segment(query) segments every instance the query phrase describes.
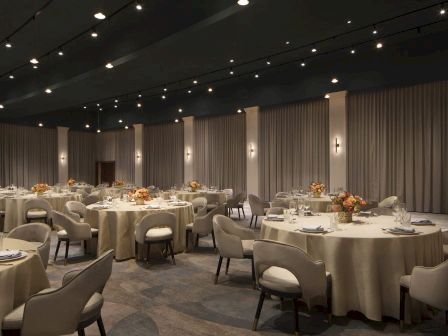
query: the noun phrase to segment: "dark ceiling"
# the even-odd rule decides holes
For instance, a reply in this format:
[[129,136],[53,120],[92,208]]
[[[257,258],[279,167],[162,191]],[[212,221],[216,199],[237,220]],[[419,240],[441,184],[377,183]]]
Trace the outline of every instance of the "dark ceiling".
[[[128,123],[173,121],[175,117],[191,115],[207,115],[207,111],[199,110],[206,105],[209,94],[206,89],[212,85],[215,94],[226,107],[243,104],[249,87],[261,93],[264,89],[259,83],[282,85],[282,75],[291,76],[291,63],[297,72],[299,59],[307,59],[307,69],[298,75],[302,81],[322,73],[329,78],[339,74],[329,72],[331,65],[347,58],[351,47],[355,45],[357,62],[368,61],[375,49],[372,45],[381,40],[388,48],[435,35],[443,38],[448,26],[439,12],[438,1],[410,0],[391,1],[379,0],[308,1],[304,0],[251,0],[248,6],[238,6],[235,0],[189,0],[181,1],[149,0],[139,1],[143,7],[142,12],[135,9],[135,1],[113,0],[66,0],[62,1],[34,0],[11,0],[0,2],[0,39],[5,39],[43,5],[49,3],[39,15],[11,38],[12,48],[0,47],[0,104],[5,106],[0,111],[0,120],[4,122],[34,123],[38,120],[49,126],[59,125],[81,130],[86,122],[95,124],[98,116],[97,102],[101,105],[102,128],[117,128],[116,115]],[[372,36],[373,24],[415,10],[429,8],[376,25],[379,34]],[[317,54],[312,54],[309,46],[295,50],[299,46],[312,43],[330,37],[335,37],[316,44]],[[110,17],[102,22],[94,18],[93,14],[100,11]],[[57,54],[58,47],[79,34],[81,35],[63,47],[64,57]],[[266,56],[288,50],[292,52],[270,57],[271,65],[266,66]],[[96,24],[99,36],[94,40],[90,35],[90,28]],[[33,57],[39,58],[39,69],[33,69],[29,61]],[[178,114],[177,108],[191,105],[191,110]],[[254,73],[260,73],[260,82],[254,83]],[[425,54],[434,54],[434,48],[426,48]],[[104,68],[109,61],[115,65],[113,69]],[[199,85],[192,85],[193,78],[198,78]],[[366,27],[343,36],[339,34]],[[53,92],[49,95],[43,91],[50,87]],[[235,72],[234,76],[229,75],[230,66]],[[114,109],[114,98],[120,101]],[[139,110],[136,105],[138,101],[143,105]],[[259,61],[245,64],[255,58]],[[164,100],[160,99],[162,94],[168,97]],[[191,86],[192,94],[186,93]],[[12,72],[14,79],[8,77]]]

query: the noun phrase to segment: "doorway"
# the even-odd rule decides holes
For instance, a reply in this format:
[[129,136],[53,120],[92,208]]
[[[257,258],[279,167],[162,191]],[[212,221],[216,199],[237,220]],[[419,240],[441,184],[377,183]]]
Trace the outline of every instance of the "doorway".
[[111,186],[115,180],[115,161],[100,161],[96,162],[96,185],[104,183],[108,183]]

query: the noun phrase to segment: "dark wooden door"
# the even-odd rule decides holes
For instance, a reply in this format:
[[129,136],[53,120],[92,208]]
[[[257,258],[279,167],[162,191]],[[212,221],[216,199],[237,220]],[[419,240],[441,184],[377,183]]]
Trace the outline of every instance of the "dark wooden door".
[[115,181],[115,162],[113,161],[102,161],[96,163],[96,184],[107,183],[110,185]]

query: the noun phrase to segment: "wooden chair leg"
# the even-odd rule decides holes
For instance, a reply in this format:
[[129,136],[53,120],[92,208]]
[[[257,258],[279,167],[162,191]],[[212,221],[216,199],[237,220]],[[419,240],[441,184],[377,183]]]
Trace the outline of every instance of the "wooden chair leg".
[[78,329],[78,335],[81,336],[85,336],[85,332],[84,329],[80,329],[79,331]]
[[240,210],[238,207],[238,215],[239,221],[241,218],[240,214]]
[[332,324],[332,293],[331,284],[330,287],[327,291],[327,305],[328,323]]
[[251,270],[252,286],[254,290],[256,287],[255,273],[254,260],[255,259],[251,258]]
[[230,258],[227,258],[226,269],[225,274],[229,274],[228,273],[230,262]]
[[214,249],[216,249],[216,244],[214,231],[212,229],[211,236],[212,234],[212,238]]
[[299,335],[299,316],[298,305],[299,307],[298,301],[295,297],[293,300],[294,306],[294,311],[295,329],[295,335]]
[[150,243],[147,243],[147,253],[146,258],[147,256],[146,260],[147,258],[147,263],[149,263],[150,253]]
[[58,239],[58,241],[56,249],[54,258],[54,262],[56,261],[60,246],[61,242],[62,241]]
[[199,245],[199,234],[197,234],[196,237],[195,247],[198,247]]
[[215,279],[214,283],[217,284],[220,271],[223,259],[224,258],[220,256],[219,259],[216,273],[215,278]]
[[262,308],[265,297],[265,293],[262,291],[261,291],[257,308],[254,321],[253,322],[252,330],[255,331],[256,331],[258,323]]
[[189,236],[190,231],[188,230],[186,230],[186,240],[185,244],[186,242],[185,246],[186,244],[186,248],[188,251]]
[[241,209],[245,220],[245,218],[246,218],[243,206]]
[[68,258],[68,254],[70,242],[70,240],[66,240],[66,244],[65,259],[65,265],[67,265]]
[[255,218],[254,229],[255,229],[257,225],[258,215],[256,215]]
[[135,260],[138,261],[138,243],[139,242],[135,241]]
[[405,311],[405,298],[407,290],[407,288],[406,287],[400,286],[400,331],[403,331],[404,327]]
[[168,242],[168,246],[171,254],[172,262],[175,266],[176,265],[174,253],[173,241],[172,239]]
[[101,336],[106,336],[106,332],[104,326],[101,315],[100,316],[97,321],[98,326],[100,333]]
[[250,228],[252,226],[252,222],[253,222],[254,215],[252,213],[250,224]]
[[87,254],[87,240],[84,240],[84,254]]

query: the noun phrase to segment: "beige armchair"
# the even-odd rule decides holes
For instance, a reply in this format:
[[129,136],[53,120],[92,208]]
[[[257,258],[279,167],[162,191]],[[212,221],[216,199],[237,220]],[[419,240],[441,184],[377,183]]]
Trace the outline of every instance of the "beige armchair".
[[284,199],[274,199],[272,202],[272,207],[276,207],[289,208],[289,204],[290,202]]
[[91,204],[92,204],[96,203],[100,201],[100,197],[99,196],[94,194],[90,194],[90,195],[83,199],[82,203],[86,205],[87,206]]
[[76,190],[76,193],[81,195],[81,198],[84,199],[89,196],[89,193],[86,191],[81,189],[77,189],[79,190]]
[[139,244],[147,246],[147,262],[149,262],[150,252],[150,244],[165,244],[166,251],[170,251],[173,264],[175,264],[173,241],[174,234],[176,230],[176,215],[169,213],[157,213],[155,214],[149,214],[143,217],[140,222],[136,224],[135,239],[135,252],[136,260],[138,260],[138,248]]
[[80,202],[76,201],[68,201],[64,206],[64,212],[74,220],[77,222],[81,222],[85,220],[87,212],[87,210],[86,205]]
[[219,253],[219,257],[215,280],[215,284],[217,284],[223,258],[227,258],[226,274],[228,274],[229,267],[231,258],[238,259],[250,259],[252,266],[252,281],[254,286],[255,280],[253,262],[253,243],[256,236],[252,230],[243,228],[239,226],[231,219],[223,215],[215,215],[213,218],[213,228],[217,246]]
[[271,207],[270,206],[269,202],[264,202],[260,200],[257,196],[250,194],[249,197],[249,204],[251,209],[252,215],[250,223],[250,227],[251,227],[253,220],[254,216],[255,218],[254,228],[256,228],[257,220],[258,220],[258,216],[265,216],[267,209]]
[[275,194],[275,198],[285,198],[289,196],[289,193],[287,192],[278,192]]
[[275,215],[283,215],[284,212],[283,211],[288,208],[280,207],[272,207],[267,210],[266,215],[272,214]]
[[448,292],[447,288],[448,280],[448,261],[444,261],[444,262],[434,267],[427,267],[417,266],[413,268],[411,275],[402,276],[400,280],[400,328],[403,329],[405,316],[405,302],[406,292],[412,298],[433,307],[446,312],[446,322],[448,325]]
[[30,224],[18,226],[8,233],[7,238],[11,238],[24,240],[30,242],[36,246],[37,252],[40,257],[45,269],[47,268],[49,257],[51,241],[51,236],[50,238],[51,230],[48,225],[40,223],[28,223]]
[[207,199],[204,197],[196,197],[191,201],[194,211],[194,215],[197,216],[202,216],[206,214],[207,212]]
[[233,194],[233,189],[229,188],[225,189],[223,189],[223,191],[226,195],[226,197],[227,199],[232,198]]
[[61,287],[45,289],[27,299],[25,303],[19,306],[3,318],[2,331],[4,336],[12,335],[33,336],[54,336],[71,334],[77,331],[79,335],[84,335],[84,328],[96,321],[99,327],[101,336],[106,336],[101,316],[101,310],[104,300],[101,293],[111,274],[113,257],[113,251],[110,250],[80,271],[72,271],[65,275]]
[[212,235],[213,245],[215,249],[216,247],[215,237],[213,229],[213,217],[216,215],[225,215],[225,209],[224,205],[220,205],[204,215],[195,217],[194,222],[186,225],[186,247],[188,250],[188,245],[190,233],[192,233],[193,237],[196,236],[195,245],[197,248],[199,244],[199,236],[206,236],[210,234]]
[[385,199],[378,203],[378,208],[388,208],[392,209],[398,201],[398,197],[396,196],[392,196],[385,198]]
[[314,261],[302,250],[296,247],[278,242],[263,240],[256,240],[253,247],[255,275],[258,288],[261,292],[253,324],[253,330],[256,330],[261,311],[266,294],[278,296],[282,299],[292,299],[294,306],[295,332],[297,336],[299,329],[298,301],[305,302],[310,310],[311,306],[320,305],[326,306],[329,314],[329,321],[331,321],[331,275],[325,271],[325,264],[321,261]]
[[98,229],[91,228],[89,224],[84,222],[78,222],[76,221],[66,214],[57,211],[53,211],[53,223],[57,230],[58,241],[54,257],[54,261],[56,261],[61,242],[65,241],[66,245],[65,258],[65,264],[67,264],[70,241],[84,241],[84,247],[86,252],[86,241],[98,236]]
[[230,213],[232,212],[233,214],[233,209],[237,209],[238,213],[238,218],[241,219],[240,210],[241,208],[244,217],[245,219],[244,205],[244,201],[246,197],[244,192],[241,192],[234,197],[227,200],[226,205],[227,214],[230,218]]
[[50,203],[46,200],[42,198],[35,198],[33,199],[29,199],[24,202],[23,209],[24,216],[26,223],[37,220],[38,221],[45,221],[45,223],[50,224],[51,222],[52,211],[52,207]]
[[205,197],[207,200],[207,210],[209,211],[219,206],[220,205],[220,201],[219,194],[217,193],[211,192],[207,192],[206,194],[205,192]]

